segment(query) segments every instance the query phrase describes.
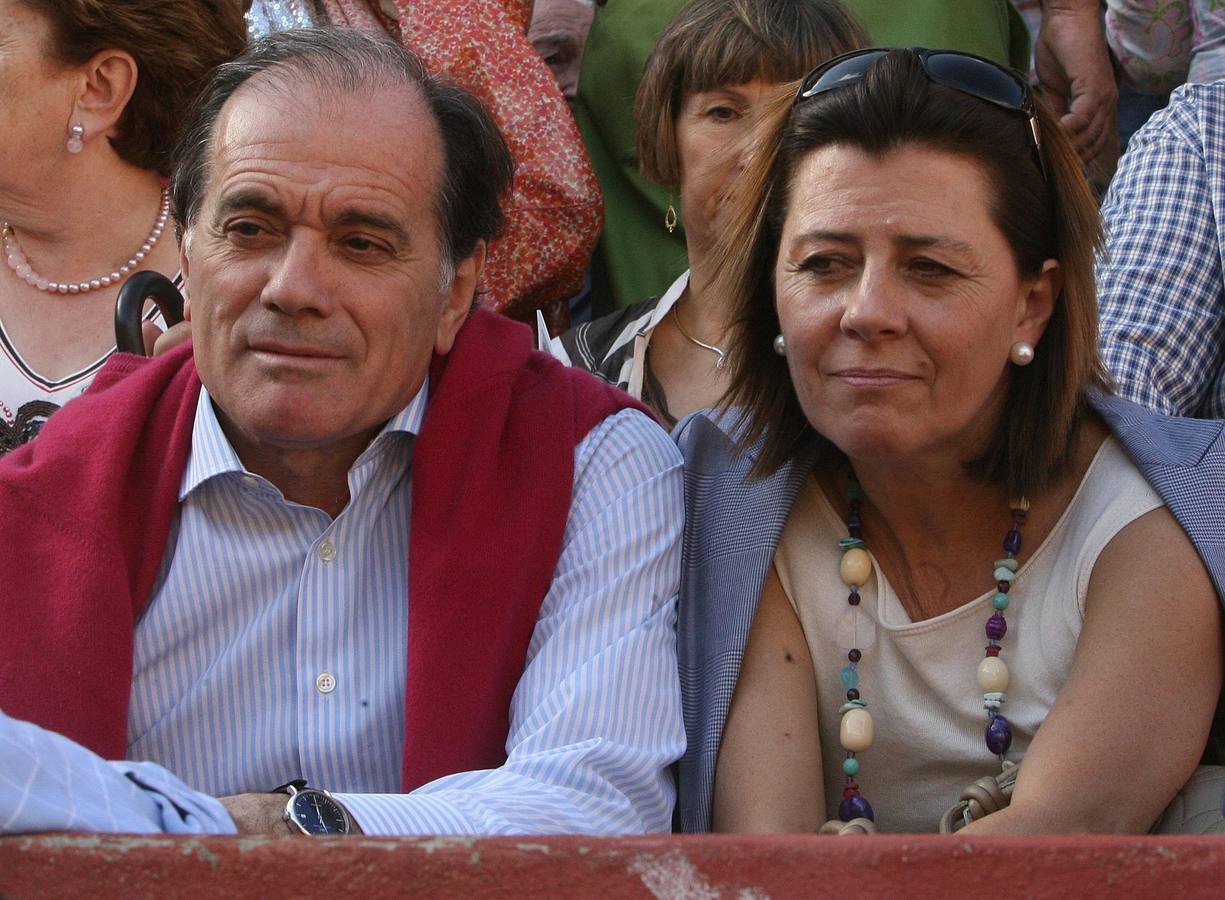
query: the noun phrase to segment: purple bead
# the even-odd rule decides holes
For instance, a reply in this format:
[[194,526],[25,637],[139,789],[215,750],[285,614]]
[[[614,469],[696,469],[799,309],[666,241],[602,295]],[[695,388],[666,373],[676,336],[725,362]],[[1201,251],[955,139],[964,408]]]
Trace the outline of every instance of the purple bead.
[[856,648],[852,648],[848,653],[848,660],[853,663],[857,663],[862,659],[862,654],[860,650]]
[[865,818],[874,822],[874,813],[870,804],[861,794],[843,799],[839,807],[839,817],[841,821],[848,822],[856,818]]
[[1017,529],[1013,528],[1007,534],[1003,544],[1004,551],[1009,554],[1014,556],[1020,552],[1022,544],[1022,537],[1021,532]]
[[854,606],[860,605],[861,599],[857,589],[853,588],[849,593],[848,600],[849,605]]
[[995,641],[1001,640],[1005,635],[1007,631],[1007,624],[1005,619],[999,612],[995,612],[991,616],[986,624],[985,631],[988,638]]
[[850,529],[862,528],[862,520],[858,510],[852,510],[847,517],[847,524]]
[[988,749],[996,755],[1003,755],[1010,749],[1012,739],[1010,723],[1004,716],[996,714],[991,720],[986,729],[985,738]]
[[848,701],[852,701],[860,699],[860,693],[857,689],[853,689],[848,690],[846,695]]

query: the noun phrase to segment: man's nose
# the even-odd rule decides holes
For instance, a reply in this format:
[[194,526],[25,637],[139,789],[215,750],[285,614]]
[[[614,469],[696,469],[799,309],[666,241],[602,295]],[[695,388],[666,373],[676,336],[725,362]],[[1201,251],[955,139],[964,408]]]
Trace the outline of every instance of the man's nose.
[[866,265],[856,283],[848,287],[840,324],[842,331],[867,341],[874,341],[904,334],[908,327],[905,292],[896,275],[884,266]]
[[269,261],[268,277],[260,296],[260,304],[288,315],[311,314],[326,316],[331,313],[334,305],[330,285],[325,276],[328,264],[327,255],[328,250],[326,238],[309,232],[293,231],[283,246],[282,252]]

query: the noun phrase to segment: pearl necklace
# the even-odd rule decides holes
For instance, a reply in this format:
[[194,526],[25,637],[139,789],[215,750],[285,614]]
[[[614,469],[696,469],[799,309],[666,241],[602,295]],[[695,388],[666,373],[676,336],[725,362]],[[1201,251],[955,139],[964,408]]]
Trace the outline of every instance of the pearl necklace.
[[[839,627],[839,638],[848,645],[848,665],[841,670],[840,677],[848,701],[840,708],[840,742],[846,754],[842,767],[846,780],[838,813],[842,824],[829,822],[823,831],[851,829],[862,832],[874,830],[875,815],[870,803],[861,793],[855,777],[861,769],[856,755],[869,749],[874,741],[874,723],[860,694],[858,665],[865,649],[874,645],[874,624],[862,622],[860,589],[872,575],[872,561],[862,537],[862,490],[853,475],[848,486],[849,510],[846,521],[848,537],[840,540],[840,577],[849,590],[847,616],[850,620],[847,628]],[[1016,557],[1022,546],[1021,526],[1025,524],[1029,503],[1025,498],[1010,501],[1012,525],[1003,542],[1004,557],[994,563],[993,570],[996,592],[992,599],[993,612],[984,628],[988,640],[984,658],[978,667],[977,676],[987,714],[985,744],[1007,766],[1006,754],[1012,742],[1011,724],[999,711],[1006,700],[1010,672],[999,654],[1007,626],[1003,613],[1009,606],[1009,592],[1019,566]]]
[[62,282],[50,280],[34,271],[19,244],[13,227],[8,222],[0,223],[4,253],[9,267],[20,278],[32,287],[48,293],[79,294],[101,289],[120,282],[137,267],[153,249],[164,230],[169,214],[169,193],[164,189],[161,195],[160,209],[153,228],[136,253],[117,269],[105,275],[77,282]]

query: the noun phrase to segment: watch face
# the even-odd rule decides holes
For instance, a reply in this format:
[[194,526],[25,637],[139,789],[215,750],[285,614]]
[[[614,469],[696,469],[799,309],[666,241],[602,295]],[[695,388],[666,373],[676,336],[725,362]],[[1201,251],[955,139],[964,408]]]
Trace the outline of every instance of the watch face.
[[292,799],[292,815],[299,825],[310,834],[347,834],[349,829],[347,816],[344,810],[338,802],[321,791],[313,790],[306,790],[296,793]]

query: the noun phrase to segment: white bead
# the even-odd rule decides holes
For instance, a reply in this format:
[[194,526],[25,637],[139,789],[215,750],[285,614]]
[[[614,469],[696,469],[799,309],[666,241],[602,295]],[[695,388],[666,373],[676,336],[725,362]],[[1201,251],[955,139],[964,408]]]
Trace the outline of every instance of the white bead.
[[89,283],[90,289],[95,290],[99,289],[102,285],[101,279],[91,279]]
[[872,571],[872,564],[871,559],[867,552],[861,548],[855,547],[843,553],[840,563],[840,572],[843,583],[849,586],[862,587],[868,580]]
[[153,245],[149,242],[146,242],[141,245],[140,251],[146,254],[151,251]]
[[112,277],[108,275],[98,279],[101,286],[105,287],[109,286],[112,282]]
[[131,269],[131,263],[124,265],[120,267],[119,271],[121,275],[126,275],[130,273]]
[[1009,684],[1010,676],[1006,663],[998,657],[984,657],[978,666],[977,675],[980,688],[985,692],[1003,692],[1007,690]]
[[866,709],[852,709],[842,716],[840,727],[840,742],[845,751],[857,753],[864,752],[870,748],[874,741],[874,721]]
[[36,280],[35,285],[39,290],[46,291],[50,290],[50,282],[44,278],[40,277]]
[[67,286],[69,294],[76,294],[80,292],[80,288],[78,284],[72,283]]

